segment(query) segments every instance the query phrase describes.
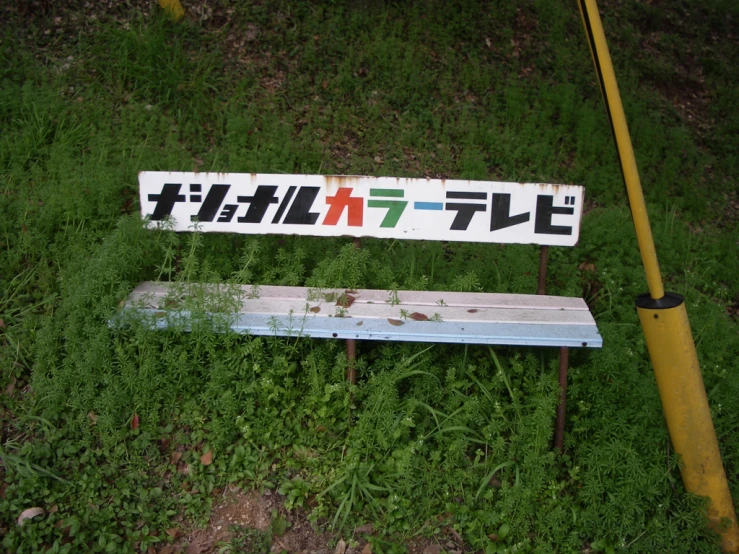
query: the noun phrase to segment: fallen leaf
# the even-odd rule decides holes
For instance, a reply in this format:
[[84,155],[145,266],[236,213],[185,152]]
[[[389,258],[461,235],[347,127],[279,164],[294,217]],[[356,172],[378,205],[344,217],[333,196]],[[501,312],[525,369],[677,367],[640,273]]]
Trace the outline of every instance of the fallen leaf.
[[211,545],[208,542],[208,538],[201,536],[194,539],[188,546],[186,552],[188,554],[200,554],[204,552],[209,549]]
[[396,319],[388,318],[387,322],[388,321],[391,325],[398,326],[400,326],[404,324],[404,322],[400,320]]
[[170,545],[166,545],[159,550],[159,554],[174,554],[175,550],[174,551],[174,546]]
[[139,428],[139,417],[137,413],[134,413],[131,423],[131,429],[135,430]]
[[0,319],[0,329],[5,329],[6,327],[6,326],[3,319]]
[[358,326],[362,326],[363,325],[363,321],[358,321],[356,325]]
[[54,513],[58,512],[58,505],[54,504],[49,510],[49,513]]
[[254,41],[258,36],[259,32],[259,28],[252,24],[248,24],[246,30],[244,34],[244,38],[248,41]]
[[416,321],[428,321],[429,317],[424,314],[417,312],[413,312],[408,316],[412,319]]
[[172,453],[171,457],[170,462],[172,465],[176,465],[180,460],[183,454],[182,452],[176,451]]
[[334,551],[334,554],[345,554],[347,547],[347,545],[344,540],[340,539],[338,542]]
[[476,313],[480,310],[472,308],[474,309],[468,309],[467,312],[470,313]]
[[464,544],[464,542],[461,536],[455,529],[451,527],[447,527],[447,531],[453,535],[458,545],[459,544],[460,545]]
[[156,548],[152,545],[150,545],[147,549],[147,554],[157,554],[157,552]]
[[348,308],[352,305],[356,298],[353,296],[345,293],[340,295],[336,303],[336,305],[344,308]]
[[32,507],[34,508],[29,508],[23,511],[18,518],[16,525],[23,526],[26,520],[31,519],[35,517],[43,515],[45,512],[42,508],[38,507]]
[[210,465],[212,462],[213,456],[212,451],[210,451],[202,455],[200,459],[202,464],[206,466]]
[[595,272],[596,268],[595,264],[591,263],[583,262],[578,267],[579,270],[584,271],[588,271]]
[[423,549],[422,554],[438,554],[441,552],[441,548],[437,545],[428,545]]
[[319,313],[321,309],[320,306],[313,306],[315,307],[311,307],[309,311],[313,313]]
[[6,396],[11,397],[13,396],[15,390],[16,382],[17,384],[17,380],[14,376],[10,378],[10,382],[6,387],[4,392]]
[[357,533],[370,534],[372,533],[374,529],[374,525],[372,523],[368,523],[363,525],[356,528],[354,532]]
[[361,552],[361,554],[372,554],[372,548],[371,543],[367,543],[363,548]]
[[174,528],[169,528],[165,530],[166,534],[173,538],[173,539],[177,539],[181,534],[180,529],[178,528],[172,527]]

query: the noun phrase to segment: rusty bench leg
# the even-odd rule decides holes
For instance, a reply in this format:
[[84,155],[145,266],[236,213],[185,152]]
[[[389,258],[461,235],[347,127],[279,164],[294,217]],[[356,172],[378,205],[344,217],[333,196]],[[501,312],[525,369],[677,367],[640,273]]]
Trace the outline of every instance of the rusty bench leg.
[[537,294],[542,295],[546,294],[545,290],[546,286],[547,273],[548,255],[548,246],[544,245],[540,247],[540,259],[538,279],[538,283]]
[[[554,447],[562,452],[563,444],[566,413],[566,398],[569,352],[568,347],[561,347],[559,357],[559,375],[560,401],[557,408],[554,441]],[[540,258],[538,280],[537,294],[542,295],[546,294],[547,268],[548,264],[548,246],[542,245],[540,249]]]
[[347,361],[346,379],[352,384],[356,384],[356,339],[347,339],[346,343]]
[[568,375],[568,365],[569,351],[568,347],[561,347],[559,359],[559,375],[560,401],[557,410],[556,423],[554,441],[554,447],[563,452],[563,445],[566,411],[566,398]]
[[[356,339],[347,339],[346,344],[347,367],[346,374],[346,379],[352,384],[356,384]],[[359,249],[361,246],[361,238],[354,238],[354,246]]]

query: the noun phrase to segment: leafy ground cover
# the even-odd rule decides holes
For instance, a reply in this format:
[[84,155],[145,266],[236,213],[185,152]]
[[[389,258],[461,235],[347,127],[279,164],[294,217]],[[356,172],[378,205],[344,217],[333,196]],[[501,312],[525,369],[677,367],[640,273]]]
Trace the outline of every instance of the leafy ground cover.
[[[616,157],[576,6],[535,0],[484,4],[469,2],[367,2],[200,3],[176,26],[147,4],[21,3],[4,6],[0,53],[0,248],[1,447],[0,529],[7,552],[204,552],[327,551],[335,546],[366,552],[718,552],[716,538],[704,527],[703,502],[684,492],[632,300],[646,289]],[[139,325],[117,330],[107,324],[134,285],[145,279],[323,286],[524,292],[535,291],[536,253],[533,248],[368,240],[360,251],[344,240],[285,237],[184,236],[144,230],[137,218],[136,173],[143,169],[425,176],[585,184],[589,203],[578,247],[551,251],[550,292],[588,298],[605,339],[604,350],[572,353],[565,454],[550,450],[557,390],[554,352],[531,349],[361,343],[357,386],[345,383],[343,343],[213,334],[208,328],[154,333]],[[625,0],[601,5],[639,161],[666,287],[685,296],[733,497],[739,504],[739,336],[736,318],[739,295],[737,152],[736,5],[726,1],[660,3]],[[260,521],[229,518],[223,494],[264,515]],[[225,527],[198,544],[195,530],[216,515]],[[20,514],[35,506],[44,512],[17,525]]]

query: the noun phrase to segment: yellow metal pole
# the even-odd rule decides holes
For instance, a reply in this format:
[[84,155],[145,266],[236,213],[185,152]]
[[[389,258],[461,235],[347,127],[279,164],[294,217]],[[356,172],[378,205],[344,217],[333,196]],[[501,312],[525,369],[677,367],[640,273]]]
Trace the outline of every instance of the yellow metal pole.
[[185,12],[179,0],[159,0],[159,4],[164,11],[175,21],[179,21],[185,16]]
[[590,47],[617,147],[626,186],[639,246],[651,296],[656,299],[664,297],[664,290],[645,203],[635,158],[617,84],[599,14],[595,1],[578,0]]
[[618,151],[648,285],[649,293],[639,296],[636,304],[655,374],[669,432],[675,450],[681,457],[681,473],[686,489],[696,495],[708,497],[710,501],[708,512],[709,525],[721,534],[723,552],[739,554],[739,529],[717,441],[683,297],[670,293],[665,294],[643,194],[623,108],[602,25],[595,0],[578,0],[579,7]]
[[[679,295],[669,293],[660,301],[665,307],[660,307],[646,294],[637,299],[637,308],[646,339],[658,386],[668,428],[675,451],[681,455],[682,460],[681,472],[685,488],[698,495],[710,497],[711,502],[708,509],[708,516],[711,526],[722,534],[722,545],[724,552],[739,553],[739,531],[715,433],[701,372],[684,302]],[[723,530],[721,523],[725,518],[727,526]]]

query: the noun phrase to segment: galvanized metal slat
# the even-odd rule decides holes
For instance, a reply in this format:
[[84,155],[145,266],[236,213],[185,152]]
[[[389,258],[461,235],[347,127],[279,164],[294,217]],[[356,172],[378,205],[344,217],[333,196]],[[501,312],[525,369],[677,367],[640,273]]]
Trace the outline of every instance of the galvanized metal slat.
[[[386,303],[397,291],[397,299],[400,304],[410,304],[437,307],[444,305],[472,308],[526,308],[542,310],[575,310],[590,311],[587,305],[582,298],[536,295],[489,293],[472,293],[437,291],[418,291],[363,289],[356,291],[335,288],[317,289],[303,287],[231,285],[212,285],[214,292],[218,290],[240,291],[241,298],[256,296],[260,298],[290,298],[317,301],[331,294],[335,299],[347,292],[353,297],[355,303]],[[147,295],[154,297],[165,296],[171,292],[171,285],[167,283],[143,282],[131,294],[137,297]]]
[[[396,326],[383,319],[325,318],[297,315],[239,314],[235,316],[218,316],[214,318],[218,325],[238,333],[246,333],[259,336],[274,336],[420,342],[470,344],[537,346],[562,346],[600,348],[603,342],[595,326],[575,325],[555,325],[444,321],[440,322],[406,321]],[[189,328],[194,324],[189,312],[163,312],[151,309],[139,310],[150,316],[152,326],[158,329],[173,327]]]
[[[402,303],[394,306],[384,301],[377,303],[359,302],[358,298],[377,298],[379,293],[386,295],[387,291],[357,291],[351,295],[357,298],[349,307],[337,306],[335,300],[345,290],[336,288],[322,294],[333,293],[332,301],[306,301],[306,296],[315,295],[315,291],[299,287],[260,287],[257,292],[249,287],[230,291],[243,294],[238,312],[213,316],[233,331],[257,335],[300,336],[319,338],[457,343],[468,344],[496,344],[544,346],[601,347],[602,341],[592,316],[581,299],[520,295],[526,308],[496,307],[469,308],[466,293],[458,293],[456,300],[465,305],[443,306]],[[163,328],[173,325],[192,325],[191,313],[183,309],[183,302],[171,299],[172,284],[151,282],[140,285],[129,297],[125,308],[151,314],[154,327]],[[430,318],[439,313],[440,321],[415,321],[411,316],[416,311]],[[579,300],[585,308],[571,308],[573,300]],[[227,286],[214,284],[209,290],[226,290]],[[486,293],[475,293],[475,298],[485,302]],[[248,298],[249,294],[258,292],[258,298]],[[542,301],[539,307],[535,304],[537,299]]]
[[342,317],[346,318],[391,319],[436,319],[446,321],[471,321],[495,323],[521,323],[586,325],[595,324],[589,312],[569,310],[551,310],[496,308],[474,308],[442,306],[433,307],[409,304],[392,305],[387,303],[373,304],[354,303],[351,307],[344,308],[332,302],[307,302],[301,299],[261,298],[243,300],[239,313],[252,314],[264,314],[305,316],[313,318],[331,318]]

